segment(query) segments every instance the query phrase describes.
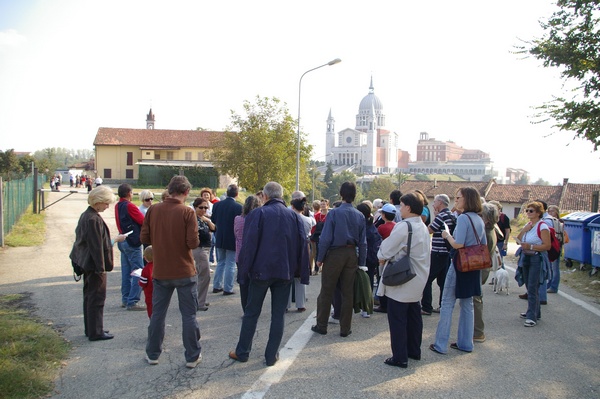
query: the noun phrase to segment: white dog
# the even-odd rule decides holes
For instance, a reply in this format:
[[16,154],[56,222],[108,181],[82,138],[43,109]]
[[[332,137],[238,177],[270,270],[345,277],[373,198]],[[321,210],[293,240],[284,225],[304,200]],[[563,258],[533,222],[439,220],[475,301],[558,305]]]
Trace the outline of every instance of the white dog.
[[507,269],[499,268],[495,273],[494,288],[494,292],[498,295],[504,288],[506,291],[506,295],[509,295],[509,275]]

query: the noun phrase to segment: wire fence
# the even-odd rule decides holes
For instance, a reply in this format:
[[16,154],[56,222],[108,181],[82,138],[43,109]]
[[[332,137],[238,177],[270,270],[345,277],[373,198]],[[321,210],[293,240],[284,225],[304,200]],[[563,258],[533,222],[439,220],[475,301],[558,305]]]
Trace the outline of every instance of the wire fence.
[[[32,203],[34,198],[35,180],[34,176],[30,176],[25,178],[16,180],[12,180],[4,182],[0,176],[0,224],[2,228],[0,230],[0,246],[4,246],[5,237],[11,232],[14,226]],[[45,178],[43,175],[38,175],[37,187],[41,188]]]

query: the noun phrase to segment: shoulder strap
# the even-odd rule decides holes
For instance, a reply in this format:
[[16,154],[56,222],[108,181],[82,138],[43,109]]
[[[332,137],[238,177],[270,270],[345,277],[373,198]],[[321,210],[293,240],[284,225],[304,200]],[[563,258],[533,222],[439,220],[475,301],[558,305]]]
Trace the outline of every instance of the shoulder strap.
[[410,223],[406,221],[404,222],[407,223],[408,227],[408,232],[407,251],[407,256],[410,256],[411,243],[412,239],[412,228],[411,223]]
[[474,224],[471,218],[468,214],[469,213],[465,213],[465,215],[469,218],[471,225],[473,229],[473,231],[477,241],[477,245],[481,245],[481,242],[479,237],[476,231],[475,230]]

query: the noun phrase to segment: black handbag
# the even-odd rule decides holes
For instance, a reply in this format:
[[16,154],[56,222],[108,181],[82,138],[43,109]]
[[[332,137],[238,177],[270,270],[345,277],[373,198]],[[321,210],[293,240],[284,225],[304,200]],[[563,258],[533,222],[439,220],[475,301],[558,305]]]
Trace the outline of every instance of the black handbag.
[[412,227],[410,223],[406,222],[408,226],[408,231],[407,254],[400,259],[386,266],[383,272],[382,279],[382,284],[389,286],[398,286],[404,284],[413,279],[416,275],[412,270],[410,263],[410,252],[412,237]]

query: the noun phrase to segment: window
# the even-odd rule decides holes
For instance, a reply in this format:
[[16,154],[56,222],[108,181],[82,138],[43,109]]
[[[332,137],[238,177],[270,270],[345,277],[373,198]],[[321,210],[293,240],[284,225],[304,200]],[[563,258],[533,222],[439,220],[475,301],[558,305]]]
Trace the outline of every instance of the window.
[[103,175],[105,179],[109,179],[112,178],[112,170],[110,169],[104,169]]
[[174,153],[171,151],[167,151],[167,160],[173,160],[174,158]]
[[185,160],[187,161],[191,161],[192,159],[192,153],[190,152],[185,152]]
[[160,153],[155,153],[154,158],[156,160],[160,160],[161,158]]
[[197,152],[197,159],[198,161],[202,161],[203,159],[203,153],[201,152]]
[[127,152],[127,165],[129,166],[133,165],[133,152]]
[[133,169],[126,169],[126,178],[129,179],[133,179],[134,177],[134,173]]

